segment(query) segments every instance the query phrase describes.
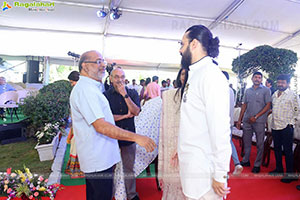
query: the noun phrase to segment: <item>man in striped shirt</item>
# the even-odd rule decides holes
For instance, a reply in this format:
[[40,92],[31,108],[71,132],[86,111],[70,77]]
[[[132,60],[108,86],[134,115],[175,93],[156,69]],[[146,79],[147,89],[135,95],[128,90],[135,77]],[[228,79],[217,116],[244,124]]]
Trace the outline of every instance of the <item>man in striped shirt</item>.
[[285,155],[286,159],[286,174],[280,182],[289,183],[298,179],[293,176],[293,142],[294,126],[298,115],[299,105],[298,97],[293,91],[289,89],[290,76],[285,74],[280,74],[277,79],[277,86],[278,90],[273,94],[272,99],[272,103],[273,107],[272,112],[272,134],[274,142],[274,147],[276,163],[276,169],[269,174],[283,174],[282,155],[282,145]]

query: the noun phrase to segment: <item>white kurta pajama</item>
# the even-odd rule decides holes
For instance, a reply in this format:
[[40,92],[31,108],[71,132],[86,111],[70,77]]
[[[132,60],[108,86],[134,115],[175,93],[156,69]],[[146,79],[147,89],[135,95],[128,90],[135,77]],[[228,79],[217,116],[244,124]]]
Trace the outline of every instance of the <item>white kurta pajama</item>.
[[189,76],[181,105],[181,112],[179,136],[178,147],[178,151],[180,171],[180,175],[183,191],[186,197],[194,199],[199,199],[208,192],[212,190],[212,180],[214,179],[219,182],[226,183],[228,174],[231,154],[230,137],[229,96],[228,83],[225,77],[217,65],[215,65],[210,57],[204,57],[204,58],[190,66]]

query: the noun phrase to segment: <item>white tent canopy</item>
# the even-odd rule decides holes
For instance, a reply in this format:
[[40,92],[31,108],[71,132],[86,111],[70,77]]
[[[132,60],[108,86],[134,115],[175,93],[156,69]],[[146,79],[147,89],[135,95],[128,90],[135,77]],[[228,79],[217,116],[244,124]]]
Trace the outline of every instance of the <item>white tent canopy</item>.
[[[180,62],[179,47],[178,42],[187,28],[195,24],[203,24],[210,28],[215,36],[218,36],[221,42],[220,55],[218,59],[221,67],[231,68],[232,59],[238,56],[237,46],[241,43],[241,54],[257,46],[267,44],[275,47],[291,49],[300,55],[300,0],[266,0],[262,1],[238,0],[212,0],[208,1],[186,0],[153,0],[149,1],[143,0],[73,0],[71,1],[47,1],[55,4],[53,11],[31,11],[27,8],[21,7],[14,7],[14,2],[9,2],[13,8],[0,12],[0,27],[1,43],[0,54],[22,56],[31,55],[70,59],[67,55],[68,50],[80,54],[87,50],[96,49],[103,53],[107,60],[130,66],[157,68],[175,70]],[[109,16],[99,19],[95,13],[103,7],[119,7],[123,14],[118,20],[110,21]],[[18,2],[33,2],[21,0]]]

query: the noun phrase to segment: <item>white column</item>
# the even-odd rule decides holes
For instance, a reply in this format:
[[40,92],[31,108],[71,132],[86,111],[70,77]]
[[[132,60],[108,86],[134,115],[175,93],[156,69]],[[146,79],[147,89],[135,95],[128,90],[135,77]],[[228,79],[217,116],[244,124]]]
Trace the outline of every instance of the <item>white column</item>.
[[43,85],[48,85],[49,83],[50,67],[49,61],[49,57],[44,57],[44,62],[43,77],[44,75],[43,80]]

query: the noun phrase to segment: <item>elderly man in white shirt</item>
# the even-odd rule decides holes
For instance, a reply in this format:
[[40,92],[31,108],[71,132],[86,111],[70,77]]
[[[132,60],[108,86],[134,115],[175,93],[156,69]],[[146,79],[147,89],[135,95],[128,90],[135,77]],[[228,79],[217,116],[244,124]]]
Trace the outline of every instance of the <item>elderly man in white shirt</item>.
[[185,91],[182,98],[181,107],[181,114],[178,147],[178,153],[181,181],[184,195],[189,199],[193,200],[206,199],[221,199],[229,193],[227,186],[227,174],[229,169],[231,153],[230,136],[229,93],[227,80],[212,58],[218,56],[219,39],[217,37],[213,38],[211,33],[205,26],[197,25],[189,28],[184,35],[181,44],[180,54],[182,55],[181,67],[189,69],[189,77],[185,85]]
[[116,163],[120,161],[120,153],[117,140],[123,140],[135,142],[149,151],[153,151],[155,147],[154,141],[147,137],[139,135],[115,126],[114,119],[108,101],[99,89],[100,81],[104,75],[105,71],[105,65],[101,54],[96,51],[87,51],[81,57],[79,63],[80,79],[74,87],[70,97],[70,101],[75,141],[81,170],[85,173],[86,181],[86,200],[111,200],[113,188],[113,170]]

